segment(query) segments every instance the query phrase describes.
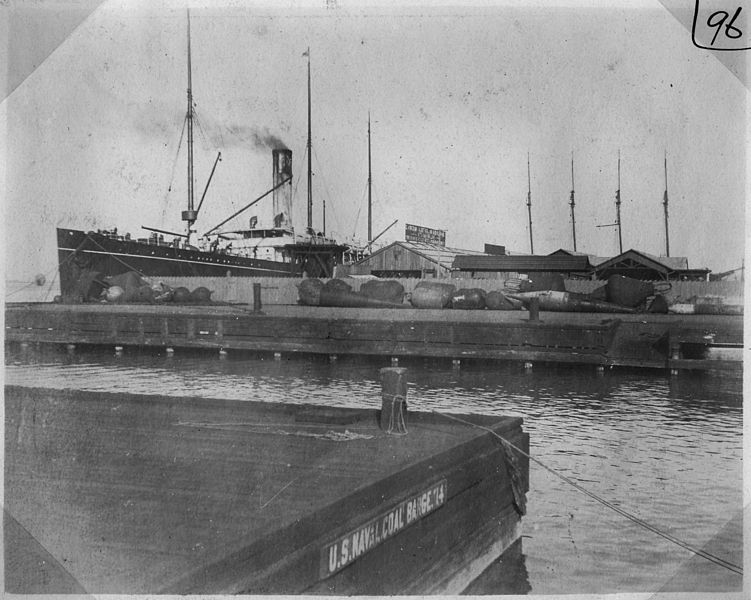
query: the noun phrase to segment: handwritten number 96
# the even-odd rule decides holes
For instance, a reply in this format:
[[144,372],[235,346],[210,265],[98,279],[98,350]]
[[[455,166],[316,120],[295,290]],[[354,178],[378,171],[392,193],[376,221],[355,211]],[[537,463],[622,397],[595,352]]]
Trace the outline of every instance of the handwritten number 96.
[[740,38],[743,34],[741,30],[733,25],[736,19],[739,15],[743,7],[738,7],[730,20],[726,24],[726,21],[730,16],[728,12],[722,11],[717,11],[711,14],[707,21],[707,26],[717,28],[710,44],[714,45],[717,37],[724,24],[725,30],[725,35],[729,38],[735,39]]

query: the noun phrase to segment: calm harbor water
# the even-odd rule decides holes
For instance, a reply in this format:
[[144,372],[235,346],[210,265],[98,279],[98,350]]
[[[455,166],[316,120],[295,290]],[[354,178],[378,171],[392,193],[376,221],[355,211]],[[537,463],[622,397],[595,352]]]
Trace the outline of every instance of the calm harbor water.
[[[417,359],[400,363],[409,369],[409,409],[522,416],[529,436],[532,456],[619,507],[692,546],[703,548],[742,508],[742,381],[740,376],[683,373],[673,379],[662,373],[615,371],[598,374],[591,368],[539,366],[526,373],[518,364],[472,363],[454,369],[449,362]],[[532,462],[527,513],[524,518],[521,554],[511,565],[494,564],[469,590],[472,594],[591,594],[672,590],[741,591],[741,577],[704,559],[692,565],[689,579],[680,574],[692,554],[603,506]],[[155,352],[137,353],[129,350],[121,357],[102,350],[26,349],[10,347],[6,350],[6,382],[15,385],[153,394],[366,407],[380,407],[379,368],[389,365],[384,359],[340,358],[335,364],[322,357],[273,358],[253,355],[180,354],[170,357]],[[716,551],[720,557],[738,563],[741,557]]]

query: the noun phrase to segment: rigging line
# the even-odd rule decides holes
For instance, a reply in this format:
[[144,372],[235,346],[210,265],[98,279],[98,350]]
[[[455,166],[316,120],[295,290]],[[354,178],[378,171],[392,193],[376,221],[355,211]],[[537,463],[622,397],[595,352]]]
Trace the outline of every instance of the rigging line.
[[[183,121],[183,125],[174,158],[172,168],[170,180],[167,191],[164,196],[165,201],[167,196],[171,191],[175,176],[175,171],[179,155],[180,149],[182,145],[184,137],[187,120],[187,116]],[[163,217],[165,212],[163,211]]]
[[[56,276],[51,281],[48,289],[45,295],[45,299],[47,298],[54,282],[59,274],[59,269],[74,257],[75,253],[82,249],[84,245],[87,241],[95,241],[87,234],[86,234],[83,241],[66,257],[48,270],[43,273],[45,277],[54,271]],[[7,298],[25,289],[35,283],[32,282],[4,296]]]
[[490,428],[470,422],[452,415],[433,410],[437,414],[446,418],[485,430],[521,454],[562,480],[598,502],[620,514],[635,523],[647,529],[669,541],[697,555],[738,574],[743,575],[743,568],[703,550],[695,547],[665,532],[592,492],[588,490],[570,478],[562,474],[535,458],[501,436]]
[[[321,171],[320,177],[322,184],[326,193],[326,195],[331,206],[331,211],[336,222],[337,229],[341,230],[341,227],[331,193],[328,186],[327,182]],[[315,148],[312,148],[313,155],[316,159],[316,163],[319,165],[321,164],[316,152]]]

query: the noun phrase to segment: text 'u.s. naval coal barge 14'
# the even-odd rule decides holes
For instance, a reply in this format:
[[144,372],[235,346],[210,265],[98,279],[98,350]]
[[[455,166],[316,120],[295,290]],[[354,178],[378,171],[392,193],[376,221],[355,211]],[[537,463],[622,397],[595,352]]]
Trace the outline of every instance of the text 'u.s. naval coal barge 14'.
[[[63,297],[73,293],[82,277],[90,277],[94,273],[109,276],[135,271],[146,277],[234,276],[243,277],[333,277],[334,266],[346,260],[351,248],[312,230],[311,165],[308,160],[308,223],[302,234],[293,227],[291,219],[292,189],[292,151],[285,148],[272,149],[273,187],[200,237],[197,248],[190,242],[206,191],[196,209],[194,203],[193,151],[193,107],[190,42],[190,19],[188,19],[188,89],[188,106],[186,116],[188,155],[188,195],[187,210],[182,211],[182,220],[187,223],[187,233],[178,233],[143,226],[151,235],[146,238],[131,238],[130,234],[118,234],[117,229],[84,232],[80,230],[57,228],[58,255],[61,291]],[[219,228],[270,194],[273,202],[273,227],[258,227],[258,219],[251,216],[248,228],[223,231]],[[310,109],[310,62],[308,62],[308,105]],[[221,156],[219,152],[209,179],[209,183]],[[311,147],[310,130],[308,125],[308,155]],[[165,234],[173,237],[172,241],[165,241]]]

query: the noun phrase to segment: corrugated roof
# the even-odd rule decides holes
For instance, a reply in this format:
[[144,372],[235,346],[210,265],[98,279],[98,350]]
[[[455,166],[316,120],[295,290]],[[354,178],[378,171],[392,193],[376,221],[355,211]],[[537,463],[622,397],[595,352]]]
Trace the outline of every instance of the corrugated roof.
[[660,266],[667,272],[689,270],[687,257],[659,257],[640,251],[631,249],[619,255],[607,260],[602,263],[597,265],[597,270],[603,270],[612,267],[625,260],[630,259],[643,263],[647,267],[656,268],[658,271]]
[[459,255],[454,259],[453,268],[458,270],[475,271],[505,271],[512,272],[545,271],[585,272],[590,269],[588,256],[578,256],[560,255],[550,256],[528,255],[503,256],[493,255]]
[[484,253],[470,250],[452,248],[421,242],[396,241],[391,244],[380,249],[356,264],[362,264],[367,263],[369,259],[397,245],[402,247],[409,251],[414,252],[422,256],[426,259],[446,269],[450,269],[456,256],[459,255],[482,255]]

